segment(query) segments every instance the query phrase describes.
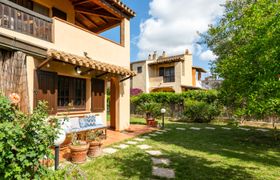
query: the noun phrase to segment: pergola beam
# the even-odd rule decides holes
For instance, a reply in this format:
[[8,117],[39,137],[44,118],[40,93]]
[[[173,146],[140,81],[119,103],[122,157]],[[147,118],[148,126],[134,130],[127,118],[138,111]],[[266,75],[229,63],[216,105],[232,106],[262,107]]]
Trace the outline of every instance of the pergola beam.
[[36,69],[39,70],[48,63],[53,60],[53,57],[48,57],[48,58],[38,65]]
[[98,23],[97,25],[96,23],[97,22],[95,22],[91,19],[88,17],[87,16],[87,15],[80,13],[79,12],[80,16],[81,16],[91,22],[94,26],[99,27]]
[[99,17],[108,18],[106,19],[120,20],[120,18],[115,17],[104,14],[97,13],[96,11],[93,11],[81,8],[76,7],[75,10],[75,11],[80,13],[89,15]]
[[72,2],[73,6],[75,6],[87,3],[88,2],[90,2],[90,0],[84,0],[77,2],[73,3]]
[[110,72],[106,72],[102,73],[98,75],[96,75],[96,78],[99,78],[109,73]]
[[121,82],[125,81],[131,78],[131,76],[127,77],[119,81]]

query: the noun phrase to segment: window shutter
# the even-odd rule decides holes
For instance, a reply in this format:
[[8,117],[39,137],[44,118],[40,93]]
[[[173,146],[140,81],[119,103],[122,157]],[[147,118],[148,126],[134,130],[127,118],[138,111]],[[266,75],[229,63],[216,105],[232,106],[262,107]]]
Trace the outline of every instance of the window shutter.
[[55,114],[57,111],[57,73],[43,71],[37,70],[39,71],[35,71],[34,80],[34,107],[36,107],[37,106],[39,101],[47,101],[48,103],[48,113],[51,114]]
[[105,81],[100,79],[97,79],[93,78],[91,82],[91,90],[92,88],[91,96],[92,100],[91,107],[92,112],[101,112],[105,110]]

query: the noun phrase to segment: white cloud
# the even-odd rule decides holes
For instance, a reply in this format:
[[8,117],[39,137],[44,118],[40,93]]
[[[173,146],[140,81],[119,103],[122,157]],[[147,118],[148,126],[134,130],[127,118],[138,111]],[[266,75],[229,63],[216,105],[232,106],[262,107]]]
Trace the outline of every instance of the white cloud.
[[199,37],[196,31],[203,32],[208,30],[208,25],[212,23],[218,15],[222,15],[223,9],[220,5],[226,1],[224,0],[152,0],[150,3],[150,9],[149,13],[151,17],[145,21],[141,23],[140,28],[141,30],[138,43],[139,50],[138,58],[146,58],[148,54],[155,50],[160,51],[165,50],[169,54],[183,53],[188,47],[192,52],[197,53],[201,52],[201,48],[196,46],[195,43]]
[[201,60],[207,61],[212,60],[216,60],[217,58],[218,57],[214,54],[213,53],[211,50],[207,50],[203,52],[202,52],[199,57],[200,57]]

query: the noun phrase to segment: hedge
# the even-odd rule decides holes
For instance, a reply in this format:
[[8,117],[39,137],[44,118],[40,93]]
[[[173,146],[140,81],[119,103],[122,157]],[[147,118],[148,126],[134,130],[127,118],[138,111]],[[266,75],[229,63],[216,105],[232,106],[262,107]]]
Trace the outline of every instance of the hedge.
[[[168,111],[167,115],[177,119],[186,119],[185,115],[189,113],[186,112],[186,105],[188,104],[184,103],[189,100],[196,102],[203,102],[204,105],[210,108],[214,108],[219,108],[219,106],[217,106],[218,102],[218,94],[216,90],[211,90],[207,91],[203,90],[198,90],[194,91],[188,91],[181,93],[162,92],[152,93],[148,94],[144,93],[137,96],[132,96],[131,99],[131,113],[134,114],[139,114],[140,112],[136,110],[140,108],[137,108],[143,104],[152,103],[157,103],[168,110]],[[209,114],[210,119],[214,119],[212,118],[218,115],[212,111],[208,111],[213,113],[213,116]],[[202,104],[200,103],[196,103],[198,106]],[[186,118],[190,120],[190,117]],[[215,112],[220,112],[216,109],[217,110]],[[193,119],[195,119],[194,116]]]

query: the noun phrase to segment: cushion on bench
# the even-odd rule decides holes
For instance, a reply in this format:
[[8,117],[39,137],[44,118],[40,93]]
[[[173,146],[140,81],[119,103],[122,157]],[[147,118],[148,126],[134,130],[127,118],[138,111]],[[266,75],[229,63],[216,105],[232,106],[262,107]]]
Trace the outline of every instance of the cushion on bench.
[[69,120],[64,122],[62,126],[65,129],[66,133],[70,133],[84,131],[96,129],[100,129],[108,127],[107,126],[103,124],[103,120],[102,120],[101,116],[88,115],[82,118],[76,117],[69,118]]

